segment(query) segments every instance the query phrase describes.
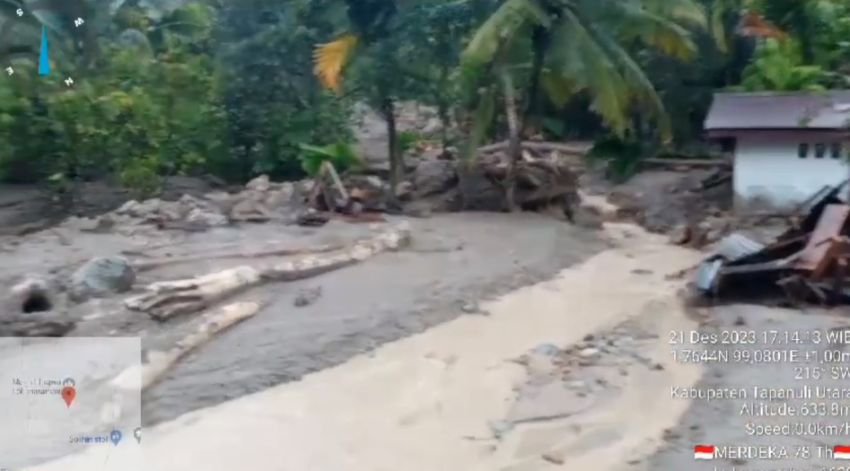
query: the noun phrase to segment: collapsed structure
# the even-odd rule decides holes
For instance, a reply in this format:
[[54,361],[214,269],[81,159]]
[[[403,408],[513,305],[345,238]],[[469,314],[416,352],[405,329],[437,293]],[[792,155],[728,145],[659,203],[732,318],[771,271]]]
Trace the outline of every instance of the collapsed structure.
[[738,233],[731,235],[720,241],[715,252],[698,267],[694,285],[699,294],[712,300],[749,298],[756,296],[784,295],[791,303],[810,302],[833,304],[850,302],[850,287],[847,282],[848,264],[850,257],[850,205],[844,195],[848,180],[836,186],[826,186],[798,207],[790,217],[790,228],[769,244],[763,244]]

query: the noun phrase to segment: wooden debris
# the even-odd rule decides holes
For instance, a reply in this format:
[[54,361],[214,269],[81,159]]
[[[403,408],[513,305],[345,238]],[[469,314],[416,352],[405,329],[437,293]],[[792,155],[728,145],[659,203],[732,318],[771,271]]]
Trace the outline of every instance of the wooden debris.
[[[568,143],[541,141],[524,141],[520,143],[521,148],[534,151],[555,151],[569,155],[584,155],[592,148],[592,144],[581,142]],[[508,150],[508,141],[501,142],[483,146],[478,148],[478,153],[488,153]]]
[[343,244],[332,244],[307,248],[282,248],[245,252],[238,251],[218,253],[203,253],[178,257],[169,257],[146,260],[136,260],[131,262],[131,266],[138,271],[145,271],[158,268],[169,265],[181,264],[214,259],[243,258],[257,258],[290,256],[323,253],[344,249]]
[[140,389],[145,390],[157,382],[182,358],[190,352],[205,344],[221,332],[255,315],[260,310],[261,304],[254,302],[240,302],[223,306],[211,312],[204,314],[196,330],[182,338],[174,347],[168,350],[149,352],[145,363],[141,365],[141,369],[134,367],[125,370],[110,383],[114,386],[126,390]]
[[837,189],[842,186],[825,188],[806,201],[795,214],[796,223],[773,243],[748,252],[736,258],[717,253],[704,261],[699,272],[703,278],[697,279],[697,287],[703,294],[714,296],[723,291],[727,296],[733,292],[746,296],[763,295],[770,292],[772,287],[779,287],[788,300],[795,304],[807,301],[825,304],[850,301],[850,294],[844,290],[844,281],[847,274],[847,260],[850,256],[850,206],[838,197]]
[[147,286],[148,293],[126,300],[125,304],[129,309],[146,312],[156,320],[166,320],[179,315],[197,312],[205,309],[219,301],[258,284],[274,281],[291,281],[315,276],[363,261],[382,252],[398,249],[407,244],[410,238],[410,228],[405,222],[336,252],[305,255],[296,259],[262,266],[244,265],[192,278],[174,281],[153,283]]

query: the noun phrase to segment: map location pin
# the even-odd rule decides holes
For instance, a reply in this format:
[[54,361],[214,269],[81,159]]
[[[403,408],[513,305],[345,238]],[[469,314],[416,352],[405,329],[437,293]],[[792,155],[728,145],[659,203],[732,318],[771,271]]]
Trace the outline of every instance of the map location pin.
[[61,390],[61,394],[62,398],[66,404],[67,407],[70,407],[74,400],[76,396],[76,391],[74,387],[70,386],[66,386]]
[[117,430],[113,430],[110,435],[110,440],[116,447],[122,438],[122,434],[121,432]]

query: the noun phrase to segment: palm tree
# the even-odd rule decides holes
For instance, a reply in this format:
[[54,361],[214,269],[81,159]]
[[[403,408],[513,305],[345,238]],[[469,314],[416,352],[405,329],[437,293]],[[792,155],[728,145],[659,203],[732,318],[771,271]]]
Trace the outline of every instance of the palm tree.
[[[535,112],[541,88],[555,104],[562,105],[578,92],[587,92],[592,98],[592,107],[616,133],[623,134],[630,128],[632,112],[635,106],[640,106],[657,119],[662,138],[670,140],[671,127],[661,101],[652,84],[630,51],[630,46],[640,44],[655,48],[668,55],[682,59],[691,59],[697,51],[688,28],[706,26],[705,12],[695,0],[506,0],[480,27],[464,52],[464,65],[474,69],[490,68],[499,72],[504,90],[506,111],[509,118],[511,170],[519,157],[519,144],[524,124],[518,122],[510,75],[520,69],[528,72],[528,88],[524,123]],[[513,208],[509,176],[506,199],[509,208]]]
[[[580,91],[588,91],[594,98],[593,107],[615,131],[622,132],[629,128],[629,113],[631,106],[637,103],[644,105],[661,120],[662,128],[668,129],[660,99],[627,46],[636,43],[645,44],[677,58],[691,59],[696,51],[687,27],[705,25],[705,15],[700,5],[691,0],[507,0],[479,29],[464,53],[465,64],[476,66],[492,64],[505,55],[502,51],[518,47],[527,47],[529,36],[531,53],[528,106],[533,109],[536,104],[538,86],[550,93],[550,98],[566,98]],[[511,68],[524,68],[525,64],[520,63]]]
[[341,87],[343,69],[353,59],[356,49],[367,47],[388,36],[390,32],[392,23],[396,16],[398,8],[395,0],[346,0],[349,31],[340,35],[337,39],[318,46],[315,52],[315,72],[324,85],[330,89],[339,92]]
[[376,94],[372,104],[383,117],[387,125],[388,143],[388,155],[390,166],[390,186],[389,203],[396,204],[395,193],[401,178],[402,157],[397,141],[398,135],[395,118],[395,98],[392,92],[395,78],[390,76],[399,69],[394,52],[394,46],[387,41],[397,27],[398,6],[395,0],[346,0],[349,31],[332,41],[318,46],[315,51],[315,73],[324,86],[340,94],[344,69],[355,56],[356,51],[370,49],[374,54],[378,64],[374,67],[388,69],[383,71],[374,70],[374,76],[371,81]]

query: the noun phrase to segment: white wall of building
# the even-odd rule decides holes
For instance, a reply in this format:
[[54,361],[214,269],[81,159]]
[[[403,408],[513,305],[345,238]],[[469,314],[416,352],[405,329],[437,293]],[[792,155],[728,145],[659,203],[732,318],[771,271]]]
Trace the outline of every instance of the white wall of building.
[[[804,201],[824,186],[838,184],[850,177],[850,166],[847,159],[850,142],[843,142],[841,155],[839,159],[832,158],[830,144],[840,138],[826,136],[821,133],[763,132],[737,135],[735,150],[733,183],[735,194],[736,208],[745,210],[763,207],[780,208],[792,207]],[[799,158],[798,147],[801,142],[810,144],[807,158]],[[816,143],[825,143],[827,153],[821,158],[816,158],[815,151]]]

